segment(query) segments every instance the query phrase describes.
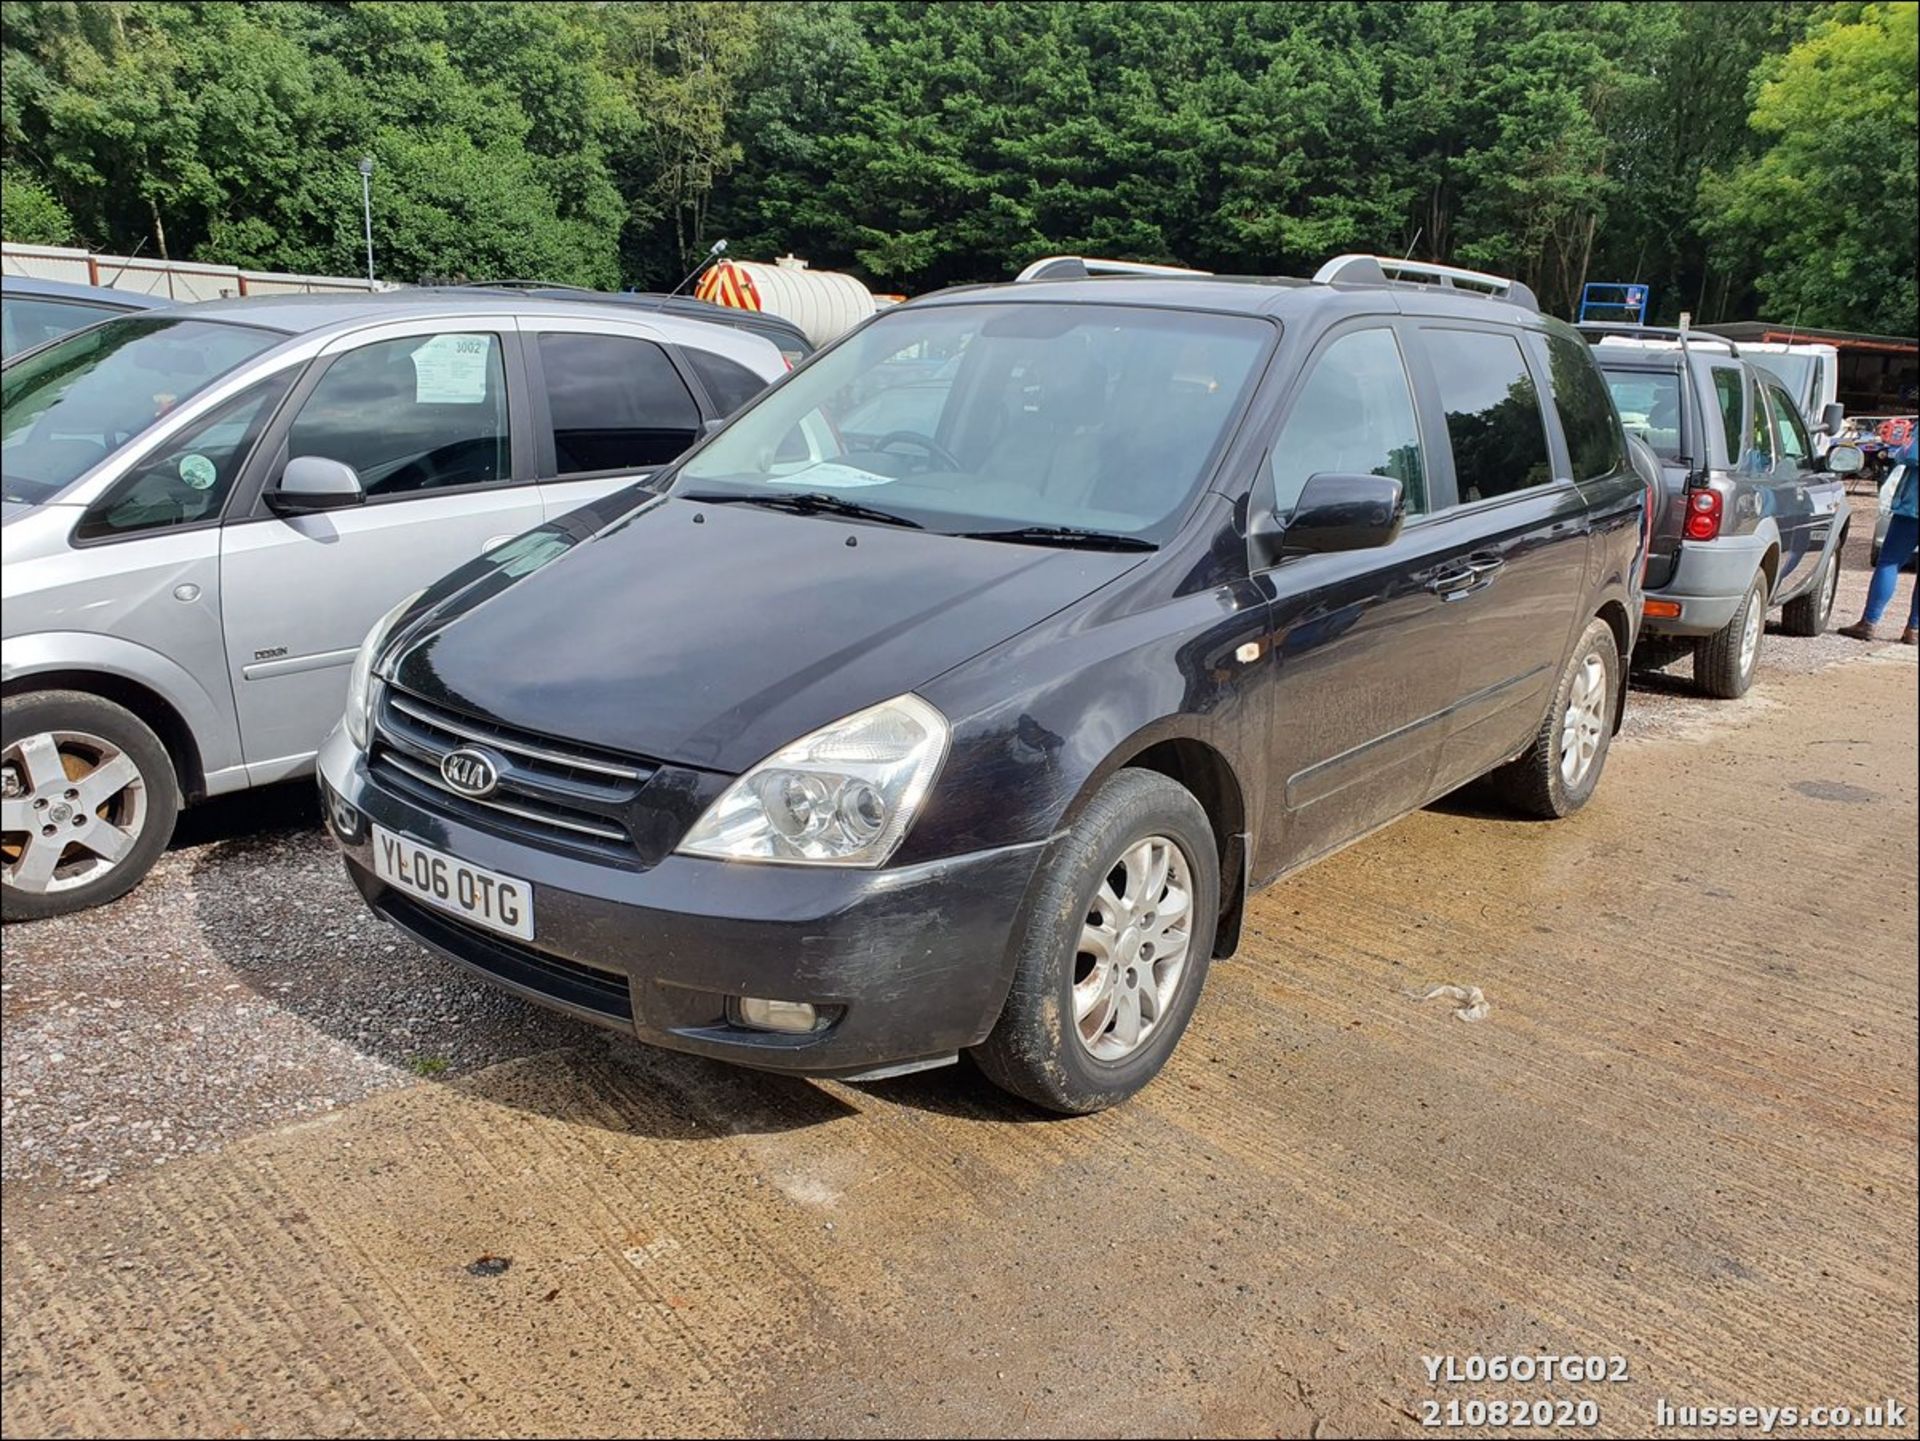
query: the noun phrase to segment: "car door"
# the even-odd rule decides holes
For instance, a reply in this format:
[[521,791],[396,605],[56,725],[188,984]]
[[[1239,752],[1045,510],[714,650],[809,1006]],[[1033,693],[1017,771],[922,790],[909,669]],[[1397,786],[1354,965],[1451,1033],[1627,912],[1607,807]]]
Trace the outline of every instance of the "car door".
[[1776,438],[1774,466],[1776,520],[1781,533],[1782,555],[1774,592],[1776,598],[1790,597],[1810,584],[1825,547],[1843,485],[1817,473],[1814,446],[1796,406],[1779,382],[1769,379],[1763,384]]
[[1456,562],[1457,545],[1431,515],[1431,457],[1439,436],[1421,423],[1399,338],[1390,319],[1374,317],[1333,330],[1316,348],[1284,408],[1252,500],[1285,518],[1312,474],[1387,474],[1402,481],[1408,515],[1397,540],[1379,549],[1285,556],[1254,578],[1271,596],[1269,750],[1277,795],[1265,806],[1259,880],[1306,862],[1419,805],[1428,795],[1460,664],[1450,610],[1432,582]]
[[[404,596],[545,519],[533,472],[517,336],[511,318],[464,318],[381,327],[336,341],[310,367],[257,456],[256,493],[244,515],[231,518],[220,535],[225,645],[250,779],[255,785],[301,772],[341,713],[350,661],[373,623]],[[364,504],[315,514],[279,515],[272,508],[272,490],[289,459],[312,454],[352,465],[367,492]]]
[[1442,484],[1446,505],[1434,522],[1460,563],[1439,578],[1458,665],[1457,690],[1434,780],[1438,791],[1463,783],[1509,758],[1536,731],[1576,629],[1587,617],[1575,615],[1587,581],[1588,505],[1553,434],[1542,401],[1548,382],[1516,328],[1448,319],[1422,321],[1414,331],[1416,376],[1445,426]]
[[551,520],[613,490],[647,478],[683,453],[704,433],[704,415],[675,349],[658,341],[644,326],[617,322],[542,317],[521,320],[529,364],[536,451],[544,513]]

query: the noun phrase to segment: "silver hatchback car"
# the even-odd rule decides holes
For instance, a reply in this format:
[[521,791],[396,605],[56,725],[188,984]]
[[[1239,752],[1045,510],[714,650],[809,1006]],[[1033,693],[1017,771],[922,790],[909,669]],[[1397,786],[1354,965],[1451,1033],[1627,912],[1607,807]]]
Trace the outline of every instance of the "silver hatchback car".
[[339,718],[357,646],[386,611],[456,566],[670,461],[788,367],[774,344],[739,329],[602,304],[403,293],[393,295],[238,299],[109,320],[25,354],[0,372],[0,560],[3,605],[0,896],[7,919],[41,917],[103,903],[132,887],[165,849],[181,804],[308,773],[321,741]]

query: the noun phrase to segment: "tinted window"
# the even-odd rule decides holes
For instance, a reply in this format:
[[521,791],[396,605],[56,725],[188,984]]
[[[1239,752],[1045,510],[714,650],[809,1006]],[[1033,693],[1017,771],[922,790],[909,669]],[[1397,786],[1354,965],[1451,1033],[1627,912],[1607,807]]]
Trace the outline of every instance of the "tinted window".
[[1551,478],[1546,438],[1537,392],[1517,339],[1509,334],[1427,328],[1423,333],[1436,375],[1453,454],[1460,503],[1472,503],[1543,484]]
[[1712,370],[1716,402],[1720,410],[1729,466],[1739,466],[1744,448],[1742,444],[1745,388],[1743,373],[1738,368],[1717,366]]
[[1401,480],[1410,514],[1427,511],[1425,471],[1409,383],[1393,333],[1383,328],[1351,332],[1332,343],[1318,358],[1294,402],[1269,459],[1277,511],[1290,513],[1310,476],[1321,473],[1372,474]]
[[251,450],[298,371],[297,365],[242,393],[185,434],[166,444],[157,454],[140,463],[89,509],[75,533],[81,539],[175,528],[211,521],[218,517]]
[[[904,307],[881,315],[760,397],[680,471],[675,493],[791,496],[796,488],[835,494],[939,530],[965,532],[1067,526],[1150,539],[1169,534],[1217,452],[1275,329],[1260,319],[1116,305],[1017,301]],[[925,391],[912,402],[913,433],[879,437],[849,433],[844,421],[892,380],[918,382]]]
[[317,454],[353,466],[370,498],[497,482],[510,476],[507,408],[501,338],[488,333],[450,333],[377,342],[346,353],[333,361],[303,405],[291,428],[288,458]]
[[692,346],[685,346],[681,353],[699,378],[720,415],[730,415],[763,389],[768,383],[748,368],[724,357]]
[[0,460],[6,499],[35,503],[46,500],[239,363],[287,338],[282,333],[250,326],[156,316],[126,316],[67,337],[13,363],[0,376]]
[[538,340],[551,423],[557,475],[655,467],[674,459],[697,439],[701,421],[695,401],[664,351],[652,342],[628,337],[575,333],[542,333]]
[[1784,457],[1804,463],[1812,453],[1812,447],[1802,421],[1793,402],[1778,385],[1769,385],[1769,397],[1775,417],[1780,448]]
[[121,308],[74,301],[22,296],[0,299],[0,357],[8,357],[100,320],[124,313]]
[[1680,405],[1679,379],[1675,373],[1620,370],[1606,370],[1605,380],[1621,422],[1627,432],[1638,437],[1664,459],[1674,460],[1681,454]]
[[1585,482],[1611,474],[1622,466],[1620,427],[1608,389],[1587,345],[1554,333],[1546,337],[1554,402],[1567,443],[1574,479]]
[[1765,406],[1759,389],[1755,387],[1749,390],[1748,422],[1748,450],[1740,460],[1740,466],[1750,471],[1763,471],[1771,468],[1773,461],[1773,440]]

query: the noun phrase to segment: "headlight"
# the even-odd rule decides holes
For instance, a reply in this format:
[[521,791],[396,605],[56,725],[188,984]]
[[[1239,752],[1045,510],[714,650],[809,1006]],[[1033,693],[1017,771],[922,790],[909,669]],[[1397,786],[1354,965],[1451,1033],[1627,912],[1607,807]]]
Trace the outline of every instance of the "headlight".
[[779,750],[735,781],[708,809],[678,847],[679,853],[712,858],[780,863],[872,867],[882,865],[899,845],[945,756],[950,728],[932,705],[909,693],[834,722]]
[[372,709],[375,696],[375,667],[380,651],[394,626],[424,591],[416,591],[401,601],[374,624],[356,655],[350,671],[344,722],[349,737],[360,751],[367,750],[370,738]]

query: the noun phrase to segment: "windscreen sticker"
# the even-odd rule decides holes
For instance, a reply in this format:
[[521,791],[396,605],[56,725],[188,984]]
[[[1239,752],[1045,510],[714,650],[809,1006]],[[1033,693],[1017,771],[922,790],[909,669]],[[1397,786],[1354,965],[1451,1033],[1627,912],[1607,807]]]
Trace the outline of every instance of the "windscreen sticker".
[[416,373],[416,399],[418,403],[476,404],[485,401],[491,341],[485,335],[449,334],[433,337],[411,353]]
[[177,471],[185,484],[198,491],[210,490],[216,483],[218,478],[217,466],[207,456],[197,453],[190,453],[180,458]]
[[880,486],[892,483],[895,478],[875,473],[834,461],[823,461],[784,476],[770,479],[767,483],[775,485],[803,486],[810,489],[857,488]]

